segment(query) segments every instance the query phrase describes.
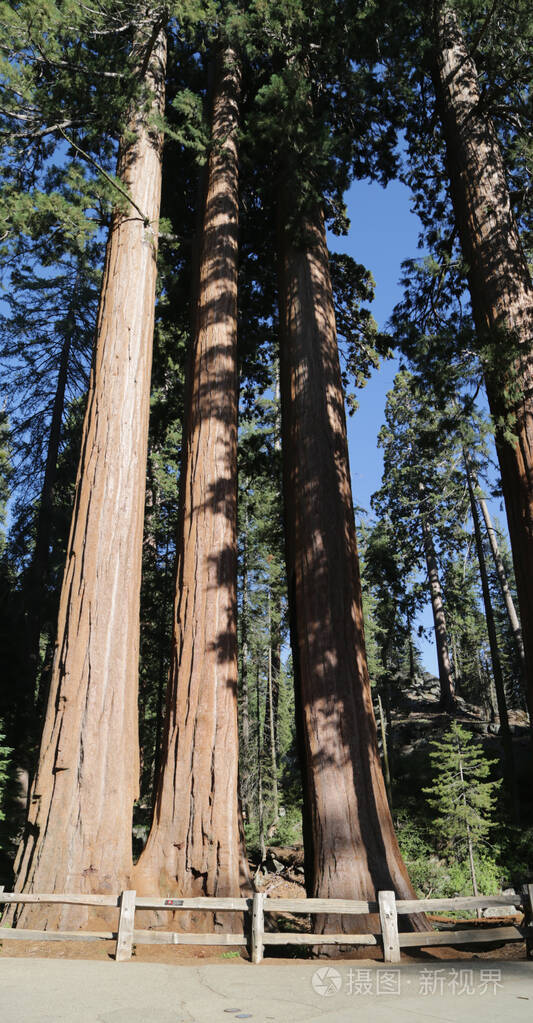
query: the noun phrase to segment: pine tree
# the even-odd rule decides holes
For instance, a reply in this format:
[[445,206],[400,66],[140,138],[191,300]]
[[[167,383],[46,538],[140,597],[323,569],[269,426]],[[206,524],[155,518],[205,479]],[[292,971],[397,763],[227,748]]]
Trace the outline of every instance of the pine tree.
[[[527,710],[525,680],[523,659],[517,638],[516,623],[520,632],[520,625],[514,606],[516,595],[512,558],[507,539],[499,522],[496,518],[492,523],[493,539],[497,539],[499,568],[491,557],[494,553],[493,544],[490,539],[486,541],[489,582],[491,589],[498,641],[506,685],[506,691],[509,708]],[[513,604],[514,615],[509,613],[509,597]],[[502,568],[506,587],[502,588]]]
[[287,599],[283,544],[278,404],[274,394],[274,400],[264,397],[256,400],[255,415],[247,420],[241,429],[239,457],[240,575],[240,620],[241,638],[240,697],[242,750],[240,775],[248,832],[254,841],[259,832],[259,848],[265,849],[267,840],[274,834],[278,821],[280,802],[286,804],[289,796],[281,768],[292,744],[294,728],[291,722],[286,720],[287,680],[283,665],[281,648],[287,633],[286,608]]
[[[65,408],[86,392],[96,313],[95,294],[99,274],[97,246],[87,244],[80,250],[45,253],[41,243],[25,255],[37,260],[37,268],[29,263],[12,270],[6,304],[9,315],[0,316],[0,356],[7,371],[4,392],[12,426],[14,530],[18,532],[22,519],[29,518],[32,536],[27,536],[28,555],[23,562],[21,580],[23,621],[19,623],[22,663],[17,665],[17,699],[10,735],[18,765],[31,770],[39,725],[38,703],[46,702],[46,683],[41,678],[41,634],[57,610],[49,601],[49,563],[54,526],[55,486],[60,452],[63,441]],[[12,665],[7,661],[4,676],[7,685],[13,685]]]
[[427,591],[432,607],[439,671],[442,706],[450,710],[454,708],[454,682],[451,669],[448,631],[442,589],[442,557],[460,520],[461,509],[464,505],[461,483],[456,467],[452,442],[446,437],[445,420],[427,388],[422,387],[408,371],[402,369],[395,379],[394,388],[388,395],[385,413],[387,421],[380,431],[379,444],[384,448],[384,469],[381,488],[372,498],[373,507],[379,514],[381,524],[376,530],[386,529],[387,534],[394,536],[395,560],[399,560],[407,574],[425,567],[427,578]]
[[8,777],[8,773],[7,769],[9,760],[9,754],[13,751],[5,745],[4,746],[5,737],[0,730],[0,821],[4,820],[5,816],[3,811],[4,801],[4,788]]
[[472,461],[469,454],[464,450],[464,460],[479,569],[483,602],[491,657],[492,671],[496,693],[503,748],[504,774],[507,790],[511,800],[513,819],[517,822],[519,813],[511,732],[510,731],[504,680],[495,623],[486,562],[481,530],[480,517],[475,493]]
[[[434,265],[433,285],[426,293],[426,307],[438,307],[437,316],[442,322],[448,302],[455,305],[447,341],[448,354],[456,351],[458,334],[463,351],[468,343],[481,368],[493,421],[518,589],[527,665],[533,656],[528,650],[533,628],[528,623],[532,605],[530,586],[531,505],[529,453],[532,284],[524,243],[530,236],[531,211],[526,197],[528,152],[522,125],[530,122],[531,50],[532,26],[529,4],[518,3],[511,14],[505,4],[460,3],[440,0],[432,5],[409,5],[397,12],[400,20],[395,29],[396,68],[409,66],[408,74],[399,74],[411,105],[406,115],[409,161],[403,176],[413,188],[416,208],[423,222]],[[468,286],[474,330],[464,331],[464,285]],[[399,59],[396,48],[398,33],[406,47]],[[532,687],[533,670],[528,669],[528,690]]]
[[470,537],[465,534],[462,544],[448,555],[443,576],[443,588],[446,595],[446,606],[455,681],[457,695],[468,702],[485,708],[487,715],[494,719],[494,711],[491,686],[487,682],[484,666],[489,660],[488,642],[484,617],[479,604],[478,571]]
[[505,605],[510,628],[512,632],[520,667],[520,673],[522,677],[522,684],[525,692],[526,678],[526,666],[521,624],[516,610],[510,583],[510,572],[506,566],[500,550],[501,545],[498,541],[497,533],[493,525],[485,496],[480,492],[478,499],[483,518],[498,581]]
[[448,849],[448,854],[462,861],[468,856],[474,896],[478,895],[475,860],[475,856],[494,823],[491,818],[495,802],[495,793],[500,783],[496,781],[487,781],[493,761],[487,761],[483,752],[468,731],[454,721],[448,732],[442,739],[431,743],[430,761],[434,771],[435,779],[433,785],[423,789],[428,798],[429,804],[438,812],[433,821],[441,842]]
[[12,466],[9,433],[8,417],[3,409],[0,413],[0,559],[4,555],[6,540],[5,530],[7,506],[10,494],[10,480],[12,473]]
[[438,3],[435,9],[435,89],[446,142],[452,200],[464,258],[467,263],[473,314],[480,343],[485,347],[484,372],[488,399],[496,429],[496,440],[514,558],[524,632],[526,656],[529,668],[528,698],[533,715],[533,623],[530,619],[533,595],[531,588],[533,494],[527,481],[532,469],[524,453],[530,449],[531,410],[528,404],[530,388],[533,291],[530,274],[512,210],[500,145],[490,118],[480,112],[480,98],[476,67],[467,49],[457,15],[448,3]]

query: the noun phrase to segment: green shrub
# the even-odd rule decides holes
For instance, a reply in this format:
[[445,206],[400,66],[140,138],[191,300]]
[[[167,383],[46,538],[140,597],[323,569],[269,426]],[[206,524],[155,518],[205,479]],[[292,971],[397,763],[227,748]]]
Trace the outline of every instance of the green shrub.
[[[267,837],[265,833],[266,846],[290,846],[299,845],[303,842],[302,827],[302,815],[301,806],[293,805],[285,808],[285,815],[279,818],[275,830]],[[260,850],[259,822],[254,816],[251,821],[244,825],[247,853],[252,859],[259,858]],[[270,827],[270,822],[267,817],[264,830],[268,831]]]
[[285,815],[279,818],[278,822],[272,836],[269,840],[268,844],[280,846],[292,846],[301,844],[303,840],[302,827],[302,814],[300,806],[291,806],[286,808]]
[[429,897],[434,896],[439,884],[439,879],[442,868],[442,864],[429,844],[424,828],[412,817],[405,812],[397,814],[395,825],[400,848],[412,885],[419,896]]
[[508,827],[500,837],[502,870],[503,879],[502,884],[504,888],[533,882],[533,827],[515,827]]
[[[450,856],[443,858],[438,855],[428,839],[424,826],[403,812],[396,817],[396,829],[401,852],[414,888],[420,897],[451,898],[457,895],[472,895],[472,884],[469,865],[466,860],[460,861]],[[507,877],[508,873],[494,856],[478,852],[474,858],[479,891],[484,895],[496,894],[507,885]]]
[[[443,877],[441,897],[452,897],[456,895],[472,896],[472,883],[468,861],[457,862],[447,863],[443,873]],[[479,892],[483,895],[495,895],[501,891],[504,872],[499,864],[489,856],[477,854],[474,858],[476,875]]]

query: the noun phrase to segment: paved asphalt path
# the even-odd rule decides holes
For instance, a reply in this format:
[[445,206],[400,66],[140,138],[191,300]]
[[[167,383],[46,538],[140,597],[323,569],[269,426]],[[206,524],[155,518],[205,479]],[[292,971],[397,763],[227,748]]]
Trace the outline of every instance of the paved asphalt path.
[[464,961],[389,967],[351,961],[299,965],[235,964],[193,966],[1,957],[0,962],[0,1023],[159,1023],[225,1023],[246,1018],[251,1023],[393,1023],[448,1021],[452,1023],[507,1023],[526,1020],[533,1023],[533,964],[528,962]]

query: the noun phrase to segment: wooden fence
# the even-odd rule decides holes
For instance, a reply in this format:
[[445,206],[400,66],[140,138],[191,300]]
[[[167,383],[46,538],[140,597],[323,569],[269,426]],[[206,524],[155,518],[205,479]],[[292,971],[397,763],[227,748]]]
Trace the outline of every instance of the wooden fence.
[[[399,962],[401,949],[445,945],[499,943],[525,939],[527,958],[533,958],[533,885],[526,885],[522,894],[441,899],[396,900],[394,892],[378,892],[378,902],[329,899],[297,899],[269,898],[263,893],[255,893],[253,898],[162,898],[139,897],[134,890],[123,891],[120,896],[90,895],[5,893],[0,887],[0,904],[20,904],[53,903],[118,908],[118,930],[110,932],[62,931],[40,931],[17,928],[0,928],[0,940],[74,940],[79,941],[116,940],[116,961],[130,960],[134,944],[154,944],[230,946],[249,945],[252,963],[261,963],[265,946],[286,945],[306,946],[331,945],[381,946],[385,962]],[[249,926],[240,933],[211,932],[201,934],[135,929],[135,914],[137,910],[244,912]],[[512,925],[412,932],[399,932],[398,916],[411,913],[430,913],[505,907],[512,906],[524,912],[524,926]],[[302,931],[279,932],[264,927],[266,913],[303,915],[326,914],[359,915],[378,914],[381,931],[377,934],[319,934]]]

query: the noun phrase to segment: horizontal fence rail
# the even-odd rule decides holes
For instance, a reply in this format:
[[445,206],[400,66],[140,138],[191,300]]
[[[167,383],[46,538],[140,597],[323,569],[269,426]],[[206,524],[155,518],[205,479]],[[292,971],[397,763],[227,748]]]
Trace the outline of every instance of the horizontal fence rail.
[[[299,899],[269,898],[263,893],[255,893],[253,898],[162,898],[138,896],[135,890],[125,890],[119,895],[75,894],[26,894],[5,892],[0,885],[0,904],[44,904],[49,903],[118,908],[117,931],[43,931],[8,927],[0,929],[0,940],[96,941],[101,940],[116,940],[116,961],[130,960],[134,944],[206,945],[217,946],[249,946],[252,963],[261,963],[265,946],[308,946],[331,945],[354,946],[381,946],[385,962],[399,962],[401,949],[450,945],[506,942],[526,939],[526,956],[533,959],[533,884],[527,884],[521,894],[511,895],[398,900],[393,892],[378,892],[378,902],[351,900],[308,898]],[[186,933],[135,928],[135,914],[137,910],[243,912],[248,925],[240,932]],[[407,914],[450,912],[511,906],[524,912],[524,926],[515,925],[409,932],[399,932],[398,917]],[[378,915],[380,932],[375,934],[284,932],[265,929],[265,914],[283,914],[307,915],[321,914],[351,916]]]

